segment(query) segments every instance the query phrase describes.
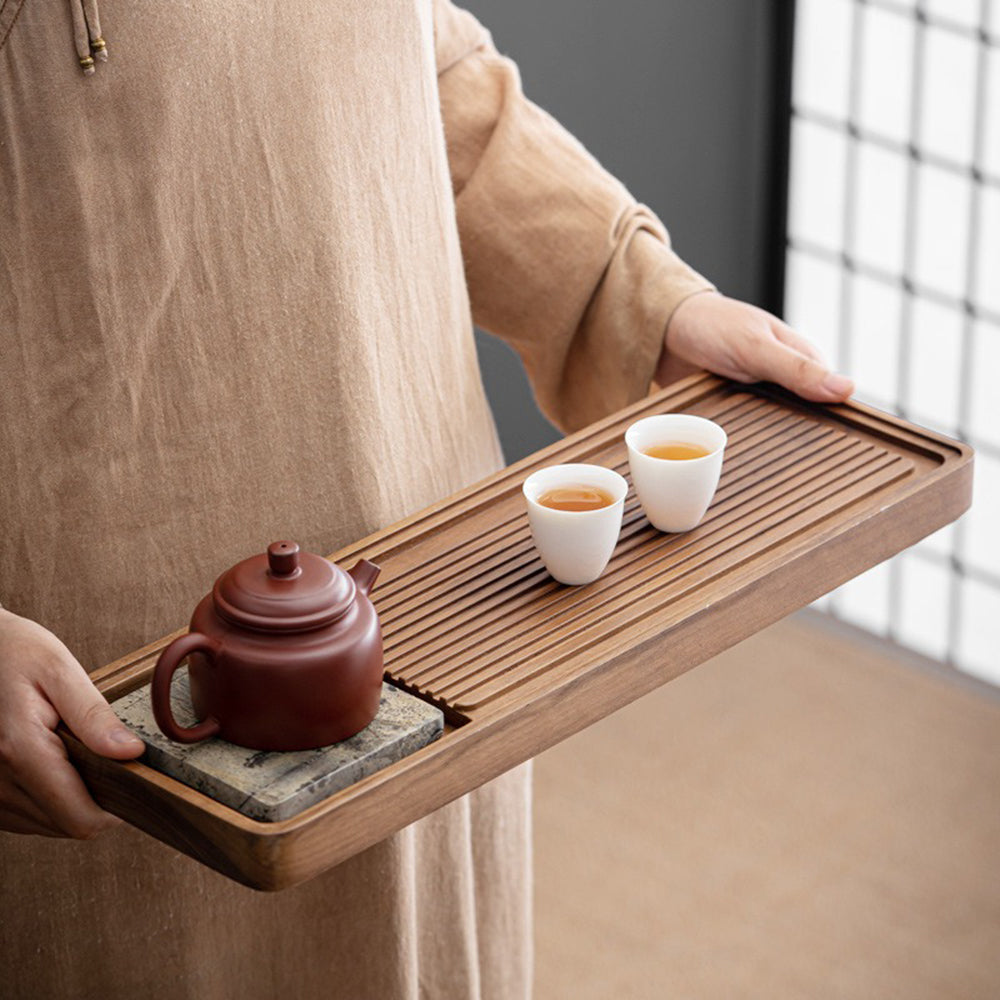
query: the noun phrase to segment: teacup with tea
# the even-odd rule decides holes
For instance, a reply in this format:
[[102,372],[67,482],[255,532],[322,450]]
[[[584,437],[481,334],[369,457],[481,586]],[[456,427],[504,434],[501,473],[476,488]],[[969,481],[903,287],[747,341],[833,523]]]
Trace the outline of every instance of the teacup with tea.
[[612,555],[620,533],[625,499],[628,488],[626,480],[613,470],[591,464],[574,463],[547,467],[532,473],[522,485],[528,509],[528,518],[535,545],[549,573],[559,582],[572,585],[588,584],[599,578]]
[[727,437],[725,431],[712,420],[689,414],[663,414],[645,418],[629,426],[625,436],[632,479],[639,501],[650,522],[659,530],[672,533],[691,530],[700,523],[713,497],[719,481]]

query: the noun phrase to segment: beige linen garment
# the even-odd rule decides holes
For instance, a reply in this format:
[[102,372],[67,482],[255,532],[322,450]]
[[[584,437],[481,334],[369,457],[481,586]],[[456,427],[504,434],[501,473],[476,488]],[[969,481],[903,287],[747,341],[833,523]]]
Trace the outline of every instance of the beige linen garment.
[[[673,254],[661,225],[547,116],[522,97],[516,71],[468,14],[423,0],[167,3],[100,0],[109,59],[87,78],[76,63],[73,24],[94,11],[94,0],[0,0],[0,602],[52,629],[90,670],[181,625],[218,572],[281,536],[326,554],[495,471],[502,459],[477,368],[469,311],[521,352],[543,408],[564,428],[578,427],[644,394],[668,318],[678,301],[708,285]],[[4,997],[309,998],[524,997],[530,992],[530,773],[523,766],[305,885],[270,896],[242,888],[127,826],[90,843],[0,835],[0,992]]]

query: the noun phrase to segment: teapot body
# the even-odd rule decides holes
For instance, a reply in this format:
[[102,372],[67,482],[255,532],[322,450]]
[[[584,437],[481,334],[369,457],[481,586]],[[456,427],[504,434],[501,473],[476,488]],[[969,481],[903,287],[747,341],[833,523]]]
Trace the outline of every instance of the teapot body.
[[229,623],[216,612],[211,595],[207,595],[194,610],[189,630],[217,641],[217,653],[192,652],[189,661],[189,682],[193,708],[200,719],[213,717],[219,721],[218,736],[230,742],[259,750],[302,750],[328,745],[353,736],[371,722],[379,709],[383,675],[383,655],[380,626],[373,604],[360,592],[351,606],[338,620],[310,631],[286,633],[256,631]]
[[[380,569],[363,558],[347,573],[321,556],[301,552],[294,541],[273,542],[265,554],[249,557],[221,575],[193,612],[189,632],[173,640],[160,654],[151,681],[152,708],[158,725],[171,740],[190,743],[215,736],[246,747],[268,751],[313,749],[353,737],[375,718],[382,698],[383,654],[380,624],[369,595]],[[175,670],[188,657],[192,706],[201,721],[190,727],[179,726],[171,710],[170,687]]]

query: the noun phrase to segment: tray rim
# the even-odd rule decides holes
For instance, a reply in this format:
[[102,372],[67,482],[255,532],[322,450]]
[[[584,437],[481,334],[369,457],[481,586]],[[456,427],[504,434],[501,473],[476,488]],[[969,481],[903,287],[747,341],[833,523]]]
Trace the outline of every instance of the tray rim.
[[[627,661],[642,671],[626,697],[619,691],[620,707],[814,599],[798,587],[792,597],[781,594],[782,583],[802,561],[822,555],[828,562],[854,541],[857,529],[872,537],[863,552],[871,566],[940,526],[921,531],[902,546],[895,544],[908,533],[897,530],[891,543],[882,523],[889,513],[930,506],[929,519],[953,520],[969,507],[974,453],[972,447],[856,401],[830,406],[806,402],[777,387],[763,384],[739,385],[706,373],[696,373],[491,475],[402,520],[337,551],[329,558],[340,563],[389,545],[398,550],[427,532],[499,498],[492,488],[509,479],[500,497],[516,492],[526,471],[603,434],[638,413],[664,405],[677,410],[730,385],[808,412],[822,411],[827,417],[919,452],[939,465],[895,489],[892,502],[858,523],[834,525],[785,556],[784,573],[751,574],[725,598],[685,618],[676,628],[697,637],[698,659],[679,657],[666,672],[641,665],[660,635],[650,636],[628,650],[568,677],[566,671],[528,706],[515,706],[505,696],[456,727],[447,727],[442,738],[288,819],[272,822],[254,820],[141,763],[111,761],[91,753],[64,728],[60,732],[75,762],[98,789],[102,806],[133,816],[153,792],[161,813],[166,800],[178,820],[194,819],[204,840],[218,834],[239,857],[196,855],[201,861],[256,889],[281,889],[312,876],[392,833],[391,829],[359,846],[347,844],[333,860],[312,869],[294,857],[301,843],[313,840],[324,817],[347,808],[363,813],[389,789],[405,792],[405,782],[419,766],[422,787],[435,772],[441,754],[461,754],[484,780],[432,797],[435,809],[606,715],[606,710],[590,718],[584,704],[593,686],[601,684]],[[180,629],[94,671],[90,676],[104,695],[117,697],[149,676],[156,653],[186,629]],[[761,610],[751,629],[740,634],[728,614],[707,634],[703,623],[708,611],[750,603],[762,609],[764,596],[773,601],[773,617]],[[539,712],[566,708],[569,699],[580,711],[570,728],[564,723],[546,727],[542,738],[536,730],[528,751],[523,741]],[[498,771],[493,769],[501,757],[482,752],[498,728],[507,729],[508,750]],[[429,811],[410,802],[397,810],[396,830]],[[172,845],[191,854],[191,845],[179,829]],[[847,558],[845,580],[856,574],[857,558]],[[956,480],[942,507],[940,493],[948,480]],[[816,596],[831,589],[830,576],[825,576]],[[119,784],[122,795],[111,792]]]

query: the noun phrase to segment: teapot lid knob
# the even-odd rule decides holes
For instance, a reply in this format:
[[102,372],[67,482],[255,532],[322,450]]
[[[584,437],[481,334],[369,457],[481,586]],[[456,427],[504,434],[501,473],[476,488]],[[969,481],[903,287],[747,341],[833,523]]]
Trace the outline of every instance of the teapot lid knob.
[[344,615],[356,600],[357,586],[353,577],[325,558],[301,549],[294,541],[286,539],[270,543],[266,553],[259,553],[244,560],[227,570],[216,580],[212,593],[215,610],[223,618],[238,625],[265,631],[306,631],[331,623]]
[[270,544],[267,551],[268,562],[270,573],[274,576],[288,578],[298,575],[301,571],[299,565],[299,545],[292,541],[279,541]]

